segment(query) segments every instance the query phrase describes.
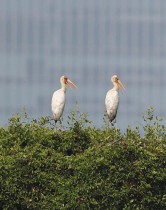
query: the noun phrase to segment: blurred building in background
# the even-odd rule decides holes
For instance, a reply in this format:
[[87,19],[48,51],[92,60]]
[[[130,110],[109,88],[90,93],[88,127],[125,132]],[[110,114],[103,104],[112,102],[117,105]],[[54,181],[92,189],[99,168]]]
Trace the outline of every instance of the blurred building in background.
[[125,130],[127,124],[134,125],[141,120],[142,114],[149,106],[153,106],[156,114],[165,117],[166,113],[166,39],[166,0],[146,0],[142,1],[138,0],[127,0],[125,1],[117,0],[36,0],[0,0],[0,94],[0,125],[3,126],[7,124],[8,120],[14,113],[19,112],[24,108],[26,109],[29,117],[38,118],[38,117],[52,115],[50,105],[53,91],[60,87],[59,81],[59,77],[65,74],[79,86],[78,91],[72,91],[68,90],[67,98],[67,102],[64,114],[64,121],[77,100],[81,112],[86,112],[95,125],[99,127],[103,126],[103,117],[105,110],[105,106],[104,101],[106,93],[112,86],[110,78],[113,74],[117,74],[126,86],[126,92],[121,95],[121,102],[119,107],[117,119],[118,127]]

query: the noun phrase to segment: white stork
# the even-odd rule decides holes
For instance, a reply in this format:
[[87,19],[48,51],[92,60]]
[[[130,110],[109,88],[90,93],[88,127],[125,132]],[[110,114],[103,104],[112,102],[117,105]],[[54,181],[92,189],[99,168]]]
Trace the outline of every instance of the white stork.
[[51,106],[53,115],[55,122],[56,123],[59,119],[60,121],[60,117],[62,116],[65,105],[66,90],[66,86],[67,86],[71,89],[72,89],[72,85],[76,88],[78,87],[70,80],[69,80],[67,76],[61,76],[60,78],[61,88],[53,93]]
[[119,103],[119,92],[118,94],[119,87],[125,90],[125,88],[121,81],[120,80],[117,75],[115,75],[111,77],[111,80],[114,86],[112,89],[107,92],[105,100],[106,109],[110,122],[112,122],[116,117],[117,112]]

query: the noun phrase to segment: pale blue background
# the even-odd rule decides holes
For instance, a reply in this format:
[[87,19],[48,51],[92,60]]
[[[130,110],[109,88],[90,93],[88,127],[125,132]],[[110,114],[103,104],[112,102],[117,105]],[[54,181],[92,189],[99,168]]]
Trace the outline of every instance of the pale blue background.
[[81,112],[86,112],[95,125],[101,127],[103,124],[103,116],[105,109],[104,101],[107,90],[113,86],[110,82],[110,78],[113,74],[117,74],[126,86],[126,93],[121,94],[121,101],[117,118],[118,126],[124,131],[128,124],[134,125],[138,122],[142,122],[141,118],[142,114],[149,106],[153,106],[156,114],[165,117],[166,113],[166,95],[165,91],[166,87],[166,0],[0,0],[0,110],[0,125],[3,126],[7,124],[8,118],[25,107],[29,117],[37,118],[42,116],[51,115],[50,103],[53,91],[59,88],[59,76],[65,74],[79,86],[79,90],[71,92],[69,89],[67,96],[67,102],[64,114],[64,124],[71,109],[77,100],[78,101]]

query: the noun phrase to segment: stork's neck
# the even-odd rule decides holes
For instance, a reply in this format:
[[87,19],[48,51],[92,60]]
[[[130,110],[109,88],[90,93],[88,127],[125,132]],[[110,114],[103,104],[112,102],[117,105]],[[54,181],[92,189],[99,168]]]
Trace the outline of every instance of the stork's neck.
[[61,82],[61,88],[65,93],[66,91],[66,85],[65,84]]
[[119,89],[119,88],[118,84],[114,82],[113,84],[114,84],[113,90],[118,91]]

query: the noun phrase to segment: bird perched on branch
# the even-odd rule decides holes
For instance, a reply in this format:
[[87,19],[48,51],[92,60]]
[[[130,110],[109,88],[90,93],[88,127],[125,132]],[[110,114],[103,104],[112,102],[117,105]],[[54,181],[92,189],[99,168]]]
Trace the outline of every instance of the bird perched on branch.
[[114,86],[112,89],[107,92],[105,100],[106,112],[107,110],[108,117],[110,121],[111,122],[116,119],[117,112],[119,104],[119,93],[118,91],[120,87],[121,89],[125,90],[125,87],[118,77],[119,76],[115,75],[111,77],[111,80]]
[[65,105],[66,91],[66,86],[68,86],[71,90],[73,85],[76,89],[78,87],[70,80],[69,79],[67,76],[61,76],[60,78],[61,88],[53,93],[51,106],[53,115],[55,122],[55,123],[60,120],[61,117],[63,113]]

